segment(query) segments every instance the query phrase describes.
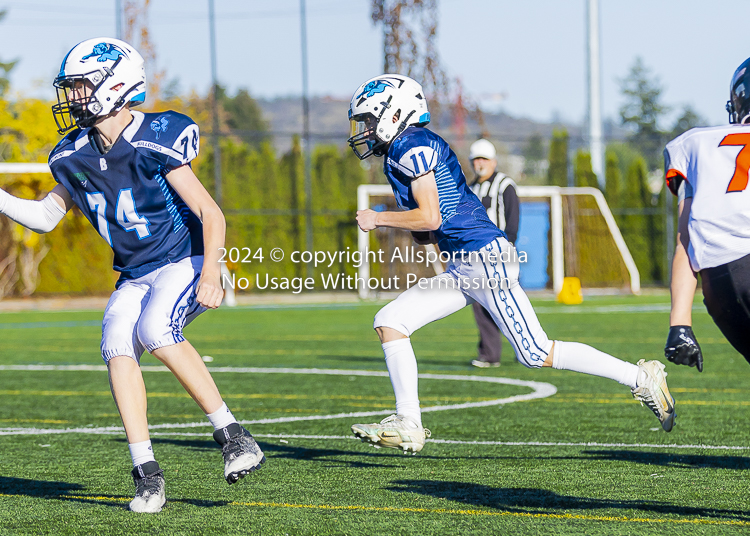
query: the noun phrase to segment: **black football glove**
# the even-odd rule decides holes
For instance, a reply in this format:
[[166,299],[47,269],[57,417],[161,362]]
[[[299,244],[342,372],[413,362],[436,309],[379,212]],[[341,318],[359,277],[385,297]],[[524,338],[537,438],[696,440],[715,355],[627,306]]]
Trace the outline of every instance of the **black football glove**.
[[698,371],[702,373],[703,367],[703,358],[701,349],[690,326],[671,326],[665,348],[665,356],[671,362],[681,365],[687,365],[691,367],[697,366]]

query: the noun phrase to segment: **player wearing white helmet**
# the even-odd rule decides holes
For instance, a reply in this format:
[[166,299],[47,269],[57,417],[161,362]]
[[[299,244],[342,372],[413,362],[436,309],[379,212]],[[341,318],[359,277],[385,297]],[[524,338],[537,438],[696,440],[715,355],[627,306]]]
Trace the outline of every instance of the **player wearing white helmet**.
[[[144,102],[146,91],[146,79],[143,59],[139,53],[125,42],[114,39],[91,39],[76,46],[64,58],[60,71],[53,84],[57,91],[58,103],[52,107],[59,133],[63,134],[76,126],[80,128],[91,127],[101,118],[118,111],[128,104],[131,108]],[[86,97],[71,100],[70,96],[76,85],[87,85],[91,88]]]
[[207,309],[218,308],[224,295],[220,282],[219,248],[224,246],[225,224],[223,213],[189,167],[199,150],[198,127],[190,118],[176,112],[142,113],[130,109],[145,100],[146,82],[142,56],[128,44],[112,38],[96,38],[79,43],[66,55],[54,84],[58,91],[58,103],[52,107],[60,133],[69,132],[50,153],[49,164],[57,185],[42,201],[21,200],[0,190],[0,213],[39,233],[51,231],[75,204],[114,251],[114,269],[121,274],[103,316],[101,354],[108,367],[111,390],[124,426],[133,463],[132,473],[137,491],[129,509],[139,512],[159,512],[165,503],[164,478],[150,443],[146,409],[146,392],[138,361],[147,350],[165,364],[206,414],[215,430],[214,439],[222,446],[225,479],[231,484],[259,467],[265,457],[249,433],[234,419],[197,351],[183,337],[183,327]]
[[730,99],[726,105],[730,125],[692,129],[668,143],[664,152],[667,185],[678,198],[678,238],[672,267],[670,328],[664,353],[670,361],[703,369],[703,355],[691,327],[691,310],[697,282],[696,273],[700,273],[705,305],[713,320],[733,347],[750,362],[750,192],[748,188],[748,171],[750,164],[750,59],[746,59],[735,71],[730,84]]
[[456,155],[441,137],[424,127],[430,118],[422,88],[416,81],[401,75],[385,74],[362,83],[352,98],[349,112],[352,128],[349,144],[361,159],[374,154],[384,156],[383,168],[401,211],[376,212],[369,209],[358,211],[356,219],[361,230],[368,232],[380,227],[392,227],[430,235],[443,251],[453,258],[446,272],[407,290],[375,315],[374,327],[380,338],[396,399],[396,414],[378,423],[352,425],[353,434],[372,444],[418,453],[431,433],[423,427],[419,402],[416,358],[409,338],[414,331],[431,322],[443,318],[476,301],[491,313],[495,322],[512,344],[518,360],[530,369],[548,366],[610,378],[630,387],[634,396],[649,406],[659,419],[664,430],[670,431],[674,422],[674,401],[668,390],[663,366],[659,361],[627,363],[583,344],[548,340],[527,297],[518,284],[519,264],[509,253],[511,247],[502,231],[488,218],[485,208],[468,187]]

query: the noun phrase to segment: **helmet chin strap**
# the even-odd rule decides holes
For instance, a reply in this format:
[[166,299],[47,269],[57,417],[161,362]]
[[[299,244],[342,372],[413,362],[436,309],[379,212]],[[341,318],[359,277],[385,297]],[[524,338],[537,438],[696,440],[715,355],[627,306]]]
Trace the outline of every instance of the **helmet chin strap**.
[[127,101],[130,94],[140,86],[142,82],[138,82],[125,91],[122,95],[113,105],[113,112],[118,111],[121,107],[125,105]]
[[414,115],[415,111],[416,110],[412,110],[403,120],[399,126],[396,133],[394,137],[394,139],[399,136],[408,125],[407,124],[409,119]]

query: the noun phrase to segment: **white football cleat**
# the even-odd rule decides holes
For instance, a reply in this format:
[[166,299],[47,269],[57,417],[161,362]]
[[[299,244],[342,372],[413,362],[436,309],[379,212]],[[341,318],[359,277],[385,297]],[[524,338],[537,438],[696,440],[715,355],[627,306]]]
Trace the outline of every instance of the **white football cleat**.
[[431,436],[430,430],[422,427],[408,417],[400,415],[390,415],[379,423],[367,424],[354,424],[351,428],[353,433],[364,442],[369,443],[377,448],[383,447],[403,449],[404,453],[411,452],[415,454],[423,449],[426,439]]
[[225,466],[224,474],[226,481],[230,484],[236,483],[240,479],[260,468],[261,464],[265,463],[266,459],[262,451],[250,433],[238,423],[233,423],[226,427],[218,430],[213,433],[214,440],[221,445]]
[[132,470],[132,474],[136,488],[136,496],[129,504],[129,509],[134,512],[141,513],[156,513],[160,512],[166,501],[165,494],[165,481],[163,476],[163,472],[156,461],[151,461],[137,466]]
[[631,390],[634,398],[650,408],[659,420],[665,432],[670,432],[673,428],[676,414],[675,409],[675,402],[669,391],[666,380],[665,365],[656,360],[646,362],[643,358],[637,362],[639,369],[637,387]]

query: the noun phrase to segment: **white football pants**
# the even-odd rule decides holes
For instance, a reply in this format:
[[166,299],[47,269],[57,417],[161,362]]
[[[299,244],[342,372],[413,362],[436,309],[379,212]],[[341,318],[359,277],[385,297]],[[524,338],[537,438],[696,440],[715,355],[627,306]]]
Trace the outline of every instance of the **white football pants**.
[[[553,345],[542,328],[528,299],[518,282],[519,264],[513,257],[512,247],[505,238],[497,238],[480,250],[479,255],[472,254],[465,260],[458,259],[448,267],[447,271],[407,290],[377,313],[374,320],[374,327],[388,327],[410,337],[412,333],[426,324],[445,317],[476,301],[490,313],[504,335],[512,344],[519,362],[530,368],[539,368],[545,362]],[[509,261],[504,263],[500,259],[500,252]]]
[[117,356],[126,355],[138,361],[145,350],[152,351],[165,346],[176,344],[185,340],[182,334],[183,328],[206,309],[196,302],[196,290],[203,263],[203,256],[194,256],[159,268],[140,278],[125,281],[112,295],[105,310],[102,328],[101,352],[105,362]]

